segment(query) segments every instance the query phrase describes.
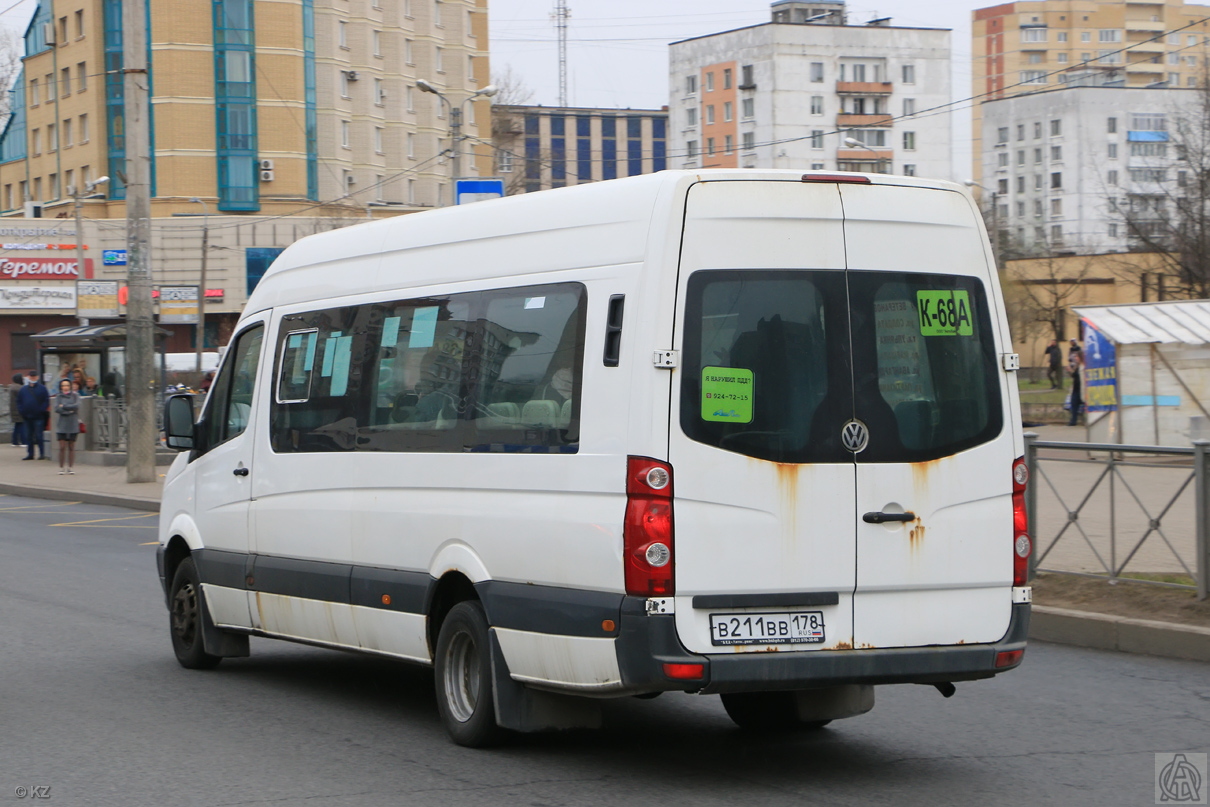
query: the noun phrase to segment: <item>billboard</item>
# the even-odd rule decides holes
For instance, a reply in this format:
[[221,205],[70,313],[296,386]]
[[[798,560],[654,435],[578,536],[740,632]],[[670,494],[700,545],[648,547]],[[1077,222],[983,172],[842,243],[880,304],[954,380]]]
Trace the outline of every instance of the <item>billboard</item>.
[[1114,344],[1085,318],[1082,322],[1084,329],[1084,398],[1087,412],[1103,412],[1116,411],[1118,406],[1116,370],[1116,350]]

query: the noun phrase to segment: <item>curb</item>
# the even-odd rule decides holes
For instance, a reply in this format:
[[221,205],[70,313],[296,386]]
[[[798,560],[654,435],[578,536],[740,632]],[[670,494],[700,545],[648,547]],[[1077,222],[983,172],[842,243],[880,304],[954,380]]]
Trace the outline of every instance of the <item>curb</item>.
[[145,498],[74,490],[62,490],[5,483],[0,483],[0,493],[33,498],[66,501],[77,501],[85,503],[115,506],[151,512],[158,512],[160,508],[160,501]]
[[1179,659],[1210,662],[1210,628],[1106,615],[1095,613],[1035,605],[1032,609],[1029,638],[1047,642]]

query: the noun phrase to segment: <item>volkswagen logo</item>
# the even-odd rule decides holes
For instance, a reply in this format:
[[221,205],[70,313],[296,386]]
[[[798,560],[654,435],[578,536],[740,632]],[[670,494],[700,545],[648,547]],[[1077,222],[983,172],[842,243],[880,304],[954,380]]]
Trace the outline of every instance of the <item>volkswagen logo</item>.
[[867,427],[861,421],[854,419],[849,421],[842,427],[841,438],[844,448],[855,454],[864,450],[868,444],[869,435]]

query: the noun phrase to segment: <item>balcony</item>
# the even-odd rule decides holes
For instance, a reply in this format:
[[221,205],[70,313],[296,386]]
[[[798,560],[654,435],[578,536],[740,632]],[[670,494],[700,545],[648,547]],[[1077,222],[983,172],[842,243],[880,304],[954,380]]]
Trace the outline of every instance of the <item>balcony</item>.
[[1124,27],[1128,31],[1140,31],[1156,33],[1162,32],[1167,30],[1166,24],[1162,21],[1142,20],[1128,20],[1125,21]]
[[892,125],[892,116],[888,114],[838,114],[836,127],[843,128],[888,127]]
[[836,158],[838,161],[861,162],[872,162],[891,161],[894,156],[894,152],[890,149],[838,149],[836,153]]
[[1165,71],[1164,63],[1148,61],[1142,61],[1130,63],[1125,66],[1128,74],[1152,74],[1163,75]]
[[1165,52],[1166,48],[1162,41],[1152,39],[1151,41],[1128,42],[1124,45],[1129,49],[1128,53],[1136,53],[1140,54],[1144,53],[1161,54]]
[[891,95],[893,87],[892,82],[850,82],[838,81],[836,85],[836,92],[839,94],[854,95]]

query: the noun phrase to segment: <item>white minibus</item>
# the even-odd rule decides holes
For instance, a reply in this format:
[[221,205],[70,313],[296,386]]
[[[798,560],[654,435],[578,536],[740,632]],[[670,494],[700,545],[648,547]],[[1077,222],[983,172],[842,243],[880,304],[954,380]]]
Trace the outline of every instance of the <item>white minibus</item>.
[[603,700],[676,691],[720,696],[727,712],[743,728],[811,728],[870,710],[876,685],[932,684],[948,697],[958,682],[990,678],[1022,662],[1030,613],[1023,450],[1015,370],[1002,293],[978,209],[964,187],[908,177],[776,170],[668,171],[412,214],[304,238],[283,252],[253,291],[200,414],[188,396],[166,401],[166,441],[180,452],[166,477],[157,556],[177,659],[192,669],[247,655],[253,634],[433,665],[440,713],[453,741],[472,747],[496,742],[508,732],[598,725]]

